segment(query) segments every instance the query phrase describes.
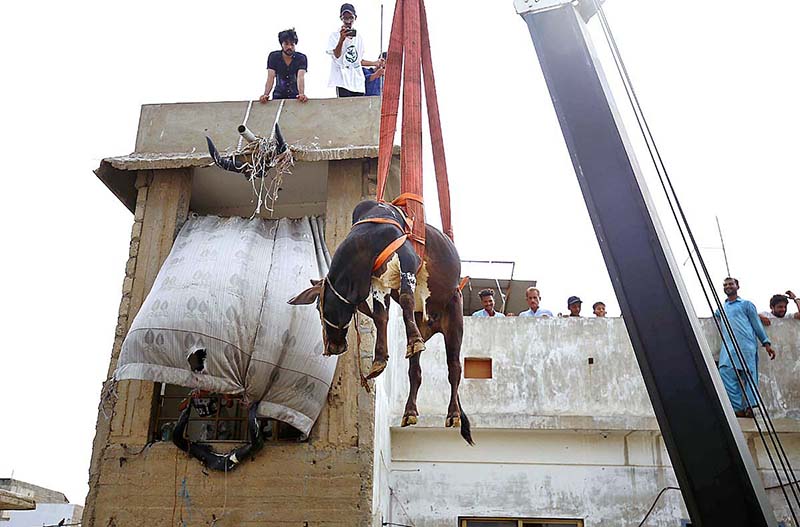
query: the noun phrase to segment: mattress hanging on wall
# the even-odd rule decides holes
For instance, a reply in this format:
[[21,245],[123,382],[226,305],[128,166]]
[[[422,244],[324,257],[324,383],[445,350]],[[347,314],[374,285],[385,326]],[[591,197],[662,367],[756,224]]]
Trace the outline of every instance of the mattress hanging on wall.
[[286,304],[288,299],[308,287],[310,278],[320,278],[327,274],[330,258],[324,243],[324,222],[320,217],[274,220],[193,216],[184,225],[124,341],[115,375],[116,380],[135,379],[172,384],[220,393],[242,395],[247,402],[259,401],[258,416],[282,420],[308,435],[326,400],[336,365],[336,357],[324,357],[319,315],[315,309],[299,309]]

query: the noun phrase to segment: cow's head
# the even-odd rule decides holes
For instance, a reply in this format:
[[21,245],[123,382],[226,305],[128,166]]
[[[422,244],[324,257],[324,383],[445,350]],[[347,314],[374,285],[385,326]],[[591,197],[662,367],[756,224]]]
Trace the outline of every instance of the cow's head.
[[320,280],[311,280],[312,286],[292,298],[288,303],[292,305],[307,305],[316,302],[322,323],[324,350],[324,355],[339,355],[347,351],[347,343],[346,339],[349,326],[355,311],[355,306],[344,299],[332,288],[327,277]]

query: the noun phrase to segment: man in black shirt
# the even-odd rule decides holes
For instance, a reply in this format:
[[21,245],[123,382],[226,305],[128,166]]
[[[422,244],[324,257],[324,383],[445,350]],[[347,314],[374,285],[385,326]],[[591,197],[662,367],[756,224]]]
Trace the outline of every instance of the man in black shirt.
[[268,76],[263,94],[259,99],[261,103],[267,103],[270,99],[270,91],[272,91],[272,99],[297,99],[301,102],[305,103],[308,99],[304,92],[304,79],[307,68],[307,56],[294,50],[298,40],[297,34],[293,28],[279,32],[278,38],[282,49],[270,53],[268,59]]

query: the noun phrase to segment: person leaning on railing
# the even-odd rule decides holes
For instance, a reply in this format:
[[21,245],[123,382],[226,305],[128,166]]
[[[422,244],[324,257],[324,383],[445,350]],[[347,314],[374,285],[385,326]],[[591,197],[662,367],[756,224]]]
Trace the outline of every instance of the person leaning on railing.
[[[770,300],[770,311],[766,311],[759,314],[762,324],[770,327],[772,319],[791,319],[800,320],[800,299],[792,291],[788,290],[785,294],[777,294],[772,296]],[[792,315],[788,315],[788,308],[789,300],[793,301],[797,307],[798,311]]]

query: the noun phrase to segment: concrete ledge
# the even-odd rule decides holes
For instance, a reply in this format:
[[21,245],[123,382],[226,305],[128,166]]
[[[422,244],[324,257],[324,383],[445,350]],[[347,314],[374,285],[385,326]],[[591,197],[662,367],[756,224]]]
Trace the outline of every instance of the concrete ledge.
[[33,498],[26,497],[16,493],[2,489],[0,489],[0,510],[34,510],[36,507],[36,503]]
[[[572,431],[644,431],[661,432],[655,417],[629,416],[543,416],[491,414],[493,415],[468,414],[473,430],[549,430]],[[404,428],[399,426],[402,415],[393,415],[391,423],[391,431],[444,428],[445,414],[419,416],[417,426]],[[787,418],[773,419],[773,423],[778,433],[800,433],[800,421]],[[754,420],[741,418],[737,421],[745,434],[757,433],[757,428]],[[482,423],[492,423],[488,426],[482,426]]]
[[[213,165],[213,160],[207,152],[148,153],[132,153],[127,155],[104,158],[94,173],[131,212],[135,210],[136,192],[135,186],[136,170],[163,170],[207,167]],[[296,162],[318,162],[354,159],[377,159],[379,146],[368,145],[331,148],[301,147],[291,147]],[[399,155],[400,147],[395,145],[393,149],[393,155]],[[226,151],[223,155],[230,153]]]

